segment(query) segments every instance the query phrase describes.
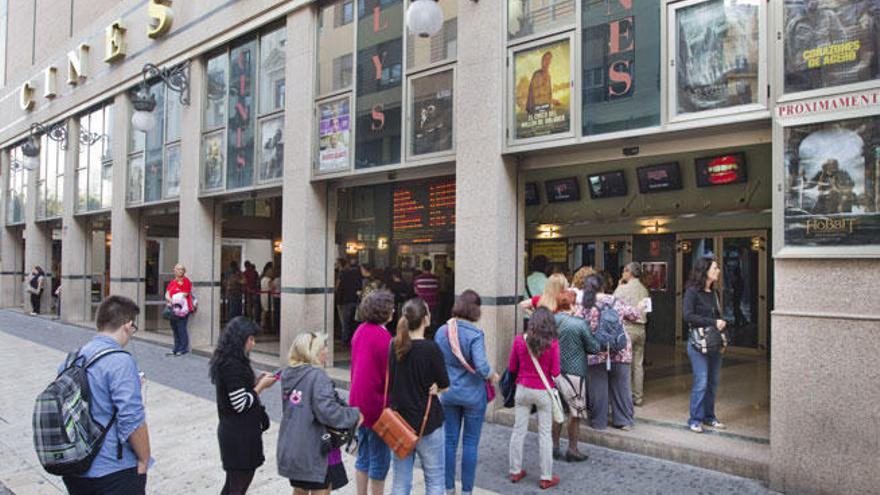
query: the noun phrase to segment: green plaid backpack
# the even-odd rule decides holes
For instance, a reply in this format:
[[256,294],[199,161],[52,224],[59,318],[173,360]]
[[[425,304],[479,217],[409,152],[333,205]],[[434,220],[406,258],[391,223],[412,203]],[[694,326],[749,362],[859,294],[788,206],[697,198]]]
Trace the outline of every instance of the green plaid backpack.
[[36,399],[33,414],[33,439],[36,452],[44,469],[51,474],[60,476],[82,474],[88,470],[101,448],[108,430],[116,420],[116,410],[106,426],[99,424],[92,416],[90,408],[91,396],[87,372],[88,368],[102,358],[113,353],[130,353],[120,349],[107,349],[97,353],[88,361],[76,351],[68,354],[63,370],[56,378]]

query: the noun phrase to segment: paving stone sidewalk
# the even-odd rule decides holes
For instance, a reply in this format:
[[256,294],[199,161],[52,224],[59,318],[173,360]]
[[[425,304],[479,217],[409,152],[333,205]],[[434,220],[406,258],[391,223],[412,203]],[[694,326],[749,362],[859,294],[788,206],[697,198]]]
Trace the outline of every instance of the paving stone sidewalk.
[[[207,359],[199,356],[165,357],[166,347],[136,340],[129,347],[147,378],[147,412],[156,464],[149,477],[148,492],[158,494],[207,494],[220,492],[223,478],[216,438],[217,421],[213,387],[207,376]],[[17,495],[64,493],[59,478],[45,474],[38,464],[32,447],[30,419],[34,397],[51,379],[64,354],[88,341],[95,332],[6,310],[0,312],[0,414],[0,495],[11,492]],[[556,463],[554,470],[562,479],[561,485],[550,492],[558,494],[619,493],[681,494],[755,494],[772,493],[760,482],[652,458],[581,444],[580,448],[591,456],[587,462],[579,464]],[[477,479],[478,493],[531,494],[540,492],[537,486],[537,437],[531,433],[526,440],[525,468],[531,475],[516,486],[506,480],[510,428],[487,423],[483,430]],[[280,417],[280,394],[271,389],[262,396],[274,424],[264,438],[266,463],[257,473],[250,494],[290,493],[289,484],[277,475],[274,454]],[[421,473],[416,473],[414,493],[424,493]],[[353,474],[353,459],[347,455],[345,459],[350,478]],[[355,493],[350,485],[337,493]],[[386,492],[390,492],[390,477]]]

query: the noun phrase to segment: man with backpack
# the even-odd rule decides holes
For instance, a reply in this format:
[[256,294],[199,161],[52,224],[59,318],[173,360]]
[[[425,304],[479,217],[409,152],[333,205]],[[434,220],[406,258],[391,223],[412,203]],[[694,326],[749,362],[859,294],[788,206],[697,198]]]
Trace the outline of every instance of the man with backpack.
[[119,296],[109,296],[99,307],[96,319],[98,334],[78,351],[71,353],[59,369],[59,376],[37,399],[34,415],[34,442],[40,462],[48,472],[61,476],[70,495],[137,495],[145,493],[146,475],[150,460],[150,443],[141,390],[141,380],[135,360],[124,348],[137,330],[136,319],[140,310],[133,300]]

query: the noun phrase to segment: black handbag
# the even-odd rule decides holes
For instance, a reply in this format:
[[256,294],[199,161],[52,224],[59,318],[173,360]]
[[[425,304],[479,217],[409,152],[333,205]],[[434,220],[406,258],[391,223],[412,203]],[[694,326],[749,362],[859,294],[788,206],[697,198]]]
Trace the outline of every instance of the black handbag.
[[499,383],[500,390],[503,398],[503,406],[506,408],[513,408],[515,404],[516,382],[517,374],[507,369],[504,372]]
[[[724,352],[728,346],[729,338],[727,330],[719,330],[715,325],[704,327],[691,327],[689,330],[689,343],[694,349],[703,354],[718,352]],[[716,293],[716,309],[720,316],[720,306]]]

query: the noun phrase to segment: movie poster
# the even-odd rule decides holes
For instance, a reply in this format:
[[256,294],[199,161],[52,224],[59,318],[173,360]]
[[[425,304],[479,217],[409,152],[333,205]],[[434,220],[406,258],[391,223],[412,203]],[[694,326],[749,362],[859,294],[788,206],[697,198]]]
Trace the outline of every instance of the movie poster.
[[222,188],[223,184],[223,176],[225,160],[224,153],[223,132],[219,131],[207,135],[203,138],[202,153],[202,163],[204,179],[203,184],[204,190],[209,191]]
[[284,116],[279,116],[273,118],[260,121],[259,178],[260,182],[267,182],[282,178],[283,173],[284,153],[283,132]]
[[785,92],[810,90],[875,79],[879,76],[877,39],[880,8],[880,0],[785,0],[784,6],[785,38]]
[[412,154],[416,155],[441,152],[451,150],[453,146],[452,136],[453,116],[453,71],[446,71],[440,73],[413,80],[412,87],[413,91],[411,136],[412,142]]
[[641,264],[643,269],[645,285],[650,291],[666,291],[668,288],[668,283],[667,262],[642,262]]
[[785,169],[786,173],[785,222],[785,244],[791,246],[880,246],[880,185],[877,180],[880,175],[880,118],[873,117],[791,127],[785,128]]
[[349,97],[319,104],[318,108],[319,120],[319,143],[318,172],[324,172],[346,170],[350,167],[350,139],[351,119],[349,105]]
[[513,57],[515,89],[515,122],[514,139],[525,139],[571,132],[571,76],[570,43],[568,38],[514,53]]
[[677,113],[698,112],[758,102],[759,40],[759,4],[765,0],[712,0],[680,9],[676,12],[677,28]]

